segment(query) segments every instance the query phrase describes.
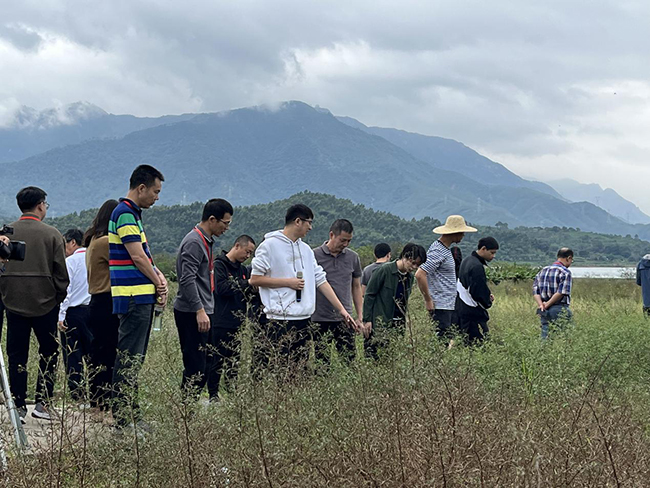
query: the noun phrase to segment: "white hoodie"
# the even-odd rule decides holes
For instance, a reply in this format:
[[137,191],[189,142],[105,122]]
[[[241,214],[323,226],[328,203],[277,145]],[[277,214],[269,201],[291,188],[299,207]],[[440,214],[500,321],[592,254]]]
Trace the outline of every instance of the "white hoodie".
[[302,271],[305,285],[302,291],[300,303],[296,301],[296,291],[288,287],[276,288],[260,287],[260,296],[264,307],[264,311],[269,319],[282,320],[300,320],[310,318],[315,311],[316,295],[316,289],[326,281],[326,274],[322,267],[317,263],[312,249],[300,239],[295,242],[291,241],[282,231],[275,231],[266,234],[265,239],[259,246],[252,261],[252,275],[264,276],[272,278],[296,278],[298,271]]

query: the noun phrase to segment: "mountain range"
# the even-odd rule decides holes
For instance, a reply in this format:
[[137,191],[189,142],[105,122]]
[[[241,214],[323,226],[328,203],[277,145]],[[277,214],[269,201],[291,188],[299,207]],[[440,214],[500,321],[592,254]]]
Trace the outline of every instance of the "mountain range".
[[569,202],[548,185],[523,179],[494,162],[456,141],[389,129],[368,127],[353,119],[336,117],[328,111],[294,101],[275,108],[256,107],[211,114],[190,114],[152,119],[111,115],[89,104],[78,104],[51,114],[26,111],[13,126],[0,130],[0,160],[11,160],[11,154],[25,154],[51,147],[19,161],[2,164],[3,185],[0,191],[0,213],[6,213],[15,207],[15,192],[27,184],[42,186],[47,192],[53,216],[98,206],[107,198],[116,198],[126,193],[129,174],[136,165],[146,163],[154,165],[166,175],[160,202],[170,205],[204,200],[216,196],[227,198],[237,205],[249,205],[274,201],[305,190],[332,194],[410,219],[428,216],[442,220],[449,214],[460,213],[472,222],[490,225],[501,222],[514,226],[571,227],[594,231],[650,237],[650,227],[631,225],[590,202]]
[[548,182],[560,195],[566,199],[573,202],[584,201],[592,203],[602,208],[611,214],[627,222],[632,223],[650,224],[650,216],[644,213],[633,203],[625,199],[614,190],[610,188],[603,189],[599,184],[583,184],[571,179],[562,179]]

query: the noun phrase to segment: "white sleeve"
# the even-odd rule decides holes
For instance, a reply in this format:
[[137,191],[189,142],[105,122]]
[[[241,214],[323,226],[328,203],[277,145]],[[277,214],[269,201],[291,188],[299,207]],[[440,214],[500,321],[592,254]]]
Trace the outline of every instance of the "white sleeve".
[[312,252],[313,258],[314,273],[315,279],[315,283],[317,288],[326,282],[326,273],[324,269],[318,263],[315,256]]
[[69,306],[69,297],[70,295],[75,273],[74,267],[72,266],[71,259],[66,259],[66,267],[68,272],[69,278],[69,284],[67,288],[67,294],[65,300],[60,304],[59,313],[59,321],[64,322],[67,314],[67,309]]
[[251,275],[263,276],[267,274],[270,269],[271,265],[270,260],[270,255],[265,241],[261,243],[257,249],[253,258],[251,262],[252,269],[251,270]]

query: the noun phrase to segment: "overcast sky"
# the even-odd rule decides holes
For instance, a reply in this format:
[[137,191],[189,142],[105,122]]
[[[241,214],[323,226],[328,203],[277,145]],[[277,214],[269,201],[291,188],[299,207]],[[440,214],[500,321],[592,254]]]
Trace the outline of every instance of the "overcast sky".
[[259,0],[113,0],[102,2],[71,0],[0,0],[0,123],[7,120],[20,104],[40,109],[85,99],[110,112],[152,116],[182,112],[215,111],[293,99],[328,108],[336,114],[352,116],[367,124],[392,127],[457,139],[523,176],[544,180],[566,177],[613,188],[650,214],[650,163],[650,2],[621,0],[501,1],[455,1]]

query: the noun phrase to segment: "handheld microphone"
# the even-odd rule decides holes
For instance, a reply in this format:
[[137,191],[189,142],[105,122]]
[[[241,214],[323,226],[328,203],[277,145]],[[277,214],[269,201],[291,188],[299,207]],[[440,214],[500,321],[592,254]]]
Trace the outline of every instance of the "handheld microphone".
[[[300,289],[296,291],[296,300],[297,302],[301,302],[301,289]],[[303,272],[301,271],[297,271],[297,275],[296,275],[298,279],[302,279],[303,277]]]

